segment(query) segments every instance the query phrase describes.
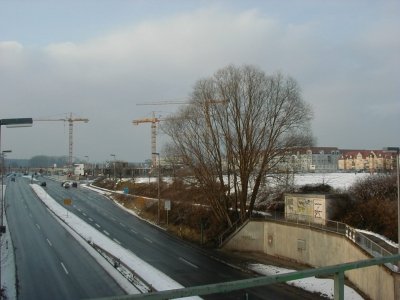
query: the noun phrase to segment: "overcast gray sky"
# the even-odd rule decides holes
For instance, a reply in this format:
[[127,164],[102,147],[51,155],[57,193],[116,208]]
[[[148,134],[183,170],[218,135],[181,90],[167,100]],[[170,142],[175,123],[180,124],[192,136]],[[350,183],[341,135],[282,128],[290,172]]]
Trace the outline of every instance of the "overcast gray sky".
[[[129,161],[143,161],[151,156],[150,124],[132,125],[132,120],[151,116],[154,110],[157,116],[166,116],[178,108],[174,105],[152,106],[136,106],[140,103],[168,100],[184,100],[189,94],[195,82],[230,64],[253,64],[269,74],[278,71],[295,78],[301,86],[304,99],[312,105],[314,111],[313,130],[318,146],[333,146],[350,149],[380,149],[386,146],[399,146],[400,112],[400,1],[324,1],[320,0],[278,1],[139,1],[113,0],[57,1],[16,1],[0,0],[0,118],[28,117],[39,118],[63,118],[71,111],[75,117],[89,118],[89,123],[74,122],[74,156],[83,159],[86,155],[93,161],[101,162],[112,159],[109,154],[116,154],[116,158]],[[20,129],[2,128],[2,150],[12,149],[11,158],[29,158],[35,155],[68,155],[68,125],[61,122],[36,122],[33,127]],[[160,132],[157,151],[162,151],[162,145],[166,138]]]

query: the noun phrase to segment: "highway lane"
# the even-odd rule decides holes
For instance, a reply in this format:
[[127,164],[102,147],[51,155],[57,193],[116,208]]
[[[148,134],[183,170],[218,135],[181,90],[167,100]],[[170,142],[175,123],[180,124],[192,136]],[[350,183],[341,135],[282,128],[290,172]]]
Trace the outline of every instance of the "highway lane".
[[6,212],[8,220],[9,228],[15,249],[18,285],[18,299],[79,299],[123,295],[124,292],[116,283],[77,241],[58,223],[32,191],[28,184],[29,180],[18,176],[15,182],[8,181],[6,192]]
[[[151,225],[123,210],[107,198],[85,188],[72,188],[66,189],[62,188],[60,183],[47,180],[47,192],[61,204],[65,198],[72,198],[72,205],[68,209],[107,236],[131,251],[141,258],[183,285],[190,286],[206,284],[248,278],[252,276],[215,260],[204,254],[204,250],[184,242],[156,227]],[[208,296],[208,299],[243,299],[245,292],[249,293],[249,299],[320,299],[316,295],[282,284],[231,293],[231,294]]]

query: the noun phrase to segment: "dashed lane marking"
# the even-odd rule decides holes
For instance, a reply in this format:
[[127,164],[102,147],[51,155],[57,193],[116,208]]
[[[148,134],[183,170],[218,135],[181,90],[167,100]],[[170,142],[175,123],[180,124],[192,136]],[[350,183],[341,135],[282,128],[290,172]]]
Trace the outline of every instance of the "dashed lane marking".
[[179,257],[179,261],[180,260],[188,265],[193,267],[194,268],[198,269],[199,267],[196,265],[192,263],[181,257]]
[[61,264],[61,265],[64,270],[64,271],[68,276],[69,273],[67,269],[63,263],[62,261]]
[[146,237],[144,237],[145,240],[151,243],[153,243],[153,241]]

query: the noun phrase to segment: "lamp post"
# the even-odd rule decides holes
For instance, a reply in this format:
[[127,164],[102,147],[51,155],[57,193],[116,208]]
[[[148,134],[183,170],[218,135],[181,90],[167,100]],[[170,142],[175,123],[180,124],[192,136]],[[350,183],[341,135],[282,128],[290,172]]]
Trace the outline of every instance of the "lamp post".
[[[0,119],[0,153],[3,154],[1,150],[1,129],[2,125],[4,125],[9,128],[16,127],[31,127],[33,122],[32,118],[14,118],[12,119]],[[1,182],[2,184],[1,189],[2,187],[1,194],[1,204],[0,202],[1,208],[0,237],[0,290],[2,289],[1,280],[1,239],[2,233],[4,233],[6,229],[3,224],[3,178],[4,172],[3,167],[4,163],[3,162],[2,169],[2,175],[1,173],[2,178]]]
[[[0,119],[0,153],[4,154],[1,150],[1,129],[2,125],[4,125],[9,128],[18,127],[28,127],[32,126],[33,121],[32,118],[15,118],[11,119]],[[5,232],[5,228],[3,226],[3,183],[4,169],[2,165],[2,176],[1,180],[2,184],[1,201],[1,210],[0,235],[0,237],[3,232],[3,229]],[[11,152],[10,150],[8,151],[3,151],[6,152]],[[3,166],[4,164],[4,158],[3,160]],[[1,266],[0,268],[0,273],[1,271]],[[0,280],[0,284],[1,286],[1,282]]]
[[[398,252],[400,255],[400,188],[399,177],[400,179],[399,170],[399,157],[400,147],[387,147],[386,150],[391,151],[396,151],[396,162],[397,182],[397,194],[398,214]],[[398,267],[400,267],[400,262],[399,260]]]
[[157,223],[160,224],[160,201],[161,203],[160,198],[160,154],[157,152],[152,153],[152,154],[157,156],[158,162],[158,212]]
[[0,235],[5,232],[6,229],[3,223],[3,218],[4,206],[4,177],[5,167],[4,169],[5,161],[5,155],[6,153],[10,153],[13,151],[9,150],[3,150],[1,153],[2,166],[1,169],[2,174],[1,179],[1,216],[2,216],[1,220],[0,231]]
[[110,157],[111,155],[114,159],[113,166],[113,179],[115,182],[115,165],[116,155],[114,154],[110,154]]

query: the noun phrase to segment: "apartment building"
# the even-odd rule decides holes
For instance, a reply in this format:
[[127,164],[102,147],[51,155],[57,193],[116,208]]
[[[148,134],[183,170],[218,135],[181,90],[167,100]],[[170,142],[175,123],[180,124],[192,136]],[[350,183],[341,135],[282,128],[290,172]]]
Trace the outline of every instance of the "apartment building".
[[293,169],[298,172],[336,172],[338,169],[338,160],[341,155],[340,150],[336,147],[309,147],[297,149],[292,155],[291,160],[293,164]]
[[396,153],[392,151],[380,150],[342,150],[342,153],[338,161],[338,170],[341,171],[369,172],[373,173],[388,172],[394,169],[396,164]]

